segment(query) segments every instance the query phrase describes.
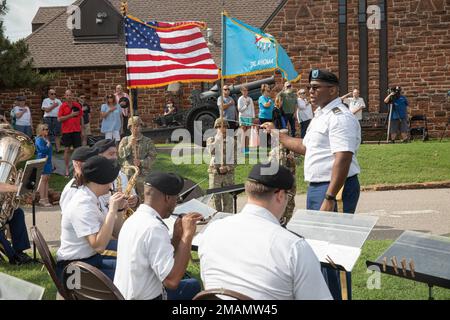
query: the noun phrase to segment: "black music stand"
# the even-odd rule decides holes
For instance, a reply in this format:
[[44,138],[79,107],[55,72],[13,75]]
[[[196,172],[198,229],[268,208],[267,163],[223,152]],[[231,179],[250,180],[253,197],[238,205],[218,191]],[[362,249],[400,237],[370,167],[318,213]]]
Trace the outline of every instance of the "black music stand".
[[[30,192],[32,196],[32,225],[36,227],[36,210],[35,206],[36,198],[36,191],[38,188],[38,186],[43,169],[48,158],[42,158],[44,159],[39,159],[27,161],[25,167],[21,182],[19,188],[18,195],[22,196]],[[33,240],[33,261],[37,263],[36,254],[36,246]]]
[[215,194],[230,193],[233,197],[233,213],[237,213],[237,195],[238,195],[244,191],[245,191],[245,185],[243,184],[236,184],[238,185],[234,185],[218,188],[208,189],[206,190],[206,194]]
[[374,261],[366,261],[367,267],[375,267],[377,271],[391,275],[400,277],[427,284],[429,288],[429,300],[434,300],[432,290],[433,286],[437,286],[450,289],[450,238],[446,237],[411,231],[405,231],[401,235],[391,246]]

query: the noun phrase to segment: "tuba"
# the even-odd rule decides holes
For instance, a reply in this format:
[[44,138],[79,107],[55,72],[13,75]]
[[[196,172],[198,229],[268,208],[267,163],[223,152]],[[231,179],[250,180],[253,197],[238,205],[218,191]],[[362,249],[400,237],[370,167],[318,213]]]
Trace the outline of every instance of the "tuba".
[[[0,129],[0,183],[19,185],[23,174],[21,170],[17,170],[16,166],[19,162],[27,160],[33,157],[35,152],[34,142],[26,135],[18,131],[7,129]],[[4,193],[0,193],[0,230],[4,228],[5,224],[11,219],[14,212],[19,206],[20,199],[15,192],[8,192]]]

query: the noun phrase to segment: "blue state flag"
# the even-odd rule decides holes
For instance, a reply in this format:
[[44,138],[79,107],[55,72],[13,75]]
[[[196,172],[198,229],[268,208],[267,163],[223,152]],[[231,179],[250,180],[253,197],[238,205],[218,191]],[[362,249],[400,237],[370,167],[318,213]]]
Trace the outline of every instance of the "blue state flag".
[[256,74],[276,70],[281,71],[283,78],[294,82],[299,80],[300,78],[286,52],[273,36],[259,29],[246,24],[239,20],[223,14],[223,35],[224,43],[222,47],[222,55],[223,59],[222,74],[224,78],[230,78],[238,76]]

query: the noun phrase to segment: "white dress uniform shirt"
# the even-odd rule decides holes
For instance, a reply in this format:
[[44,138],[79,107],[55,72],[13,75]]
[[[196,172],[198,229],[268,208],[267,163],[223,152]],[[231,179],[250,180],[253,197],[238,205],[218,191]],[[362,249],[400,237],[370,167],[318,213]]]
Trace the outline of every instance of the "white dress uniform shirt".
[[169,234],[168,229],[163,223],[159,214],[152,208],[145,204],[141,204],[136,212],[124,222],[120,234],[119,233],[117,262],[114,280],[114,283],[126,299],[150,300],[155,298],[163,293],[163,285],[162,283],[172,270],[174,263],[174,251]]
[[[361,97],[359,97],[356,99],[352,97],[345,99],[345,101],[348,105],[350,110],[355,116],[358,120],[362,120],[362,111],[366,106],[363,98]],[[362,107],[362,109],[360,110],[354,114],[354,112]]]
[[297,114],[298,122],[303,122],[309,120],[313,118],[313,114],[311,104],[306,100],[302,98],[298,98],[297,101],[297,106],[298,106],[297,110]]
[[61,208],[61,215],[64,212],[67,204],[72,199],[76,192],[77,192],[78,188],[75,183],[75,178],[72,178],[65,186],[60,196],[59,204]]
[[44,118],[47,117],[57,117],[58,115],[59,109],[62,104],[62,102],[58,99],[53,99],[47,98],[43,100],[41,109],[44,111],[51,106],[54,102],[58,102],[58,106],[51,111],[49,112],[44,112]]
[[86,186],[81,186],[68,202],[63,215],[61,223],[61,245],[57,252],[57,261],[83,259],[93,256],[97,253],[90,245],[86,237],[89,235],[96,234],[100,229],[104,222],[106,213],[101,211],[100,203],[96,195]]
[[199,254],[201,269],[201,276],[205,289],[222,288],[236,291],[255,299],[289,300],[296,299],[333,299],[322,275],[319,261],[310,247],[304,239],[292,233],[280,226],[279,222],[271,212],[264,208],[253,204],[247,204],[239,214],[216,221],[206,228],[199,244]]
[[361,172],[356,156],[361,140],[361,130],[359,122],[349,110],[342,102],[340,98],[337,98],[323,108],[317,108],[303,140],[303,144],[306,148],[304,170],[305,181],[312,182],[327,182],[331,181],[331,175],[335,157],[334,154],[338,152],[353,152],[352,160],[348,174],[348,178]]
[[[101,206],[103,211],[106,212],[109,210],[109,202],[111,195],[110,193],[104,195],[99,197]],[[121,180],[122,190],[124,193],[128,185],[128,179],[126,175],[121,171],[119,171],[119,176]],[[117,181],[114,181],[113,184],[112,189],[115,190],[117,189]],[[133,188],[131,192],[131,195],[136,195],[136,192],[134,188]]]

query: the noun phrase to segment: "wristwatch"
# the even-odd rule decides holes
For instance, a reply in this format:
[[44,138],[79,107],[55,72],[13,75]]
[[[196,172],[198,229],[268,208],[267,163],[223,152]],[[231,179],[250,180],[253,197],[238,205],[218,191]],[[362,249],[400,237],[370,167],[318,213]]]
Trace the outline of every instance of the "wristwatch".
[[336,196],[334,196],[330,194],[327,193],[325,196],[326,201],[327,200],[331,200],[336,201]]

